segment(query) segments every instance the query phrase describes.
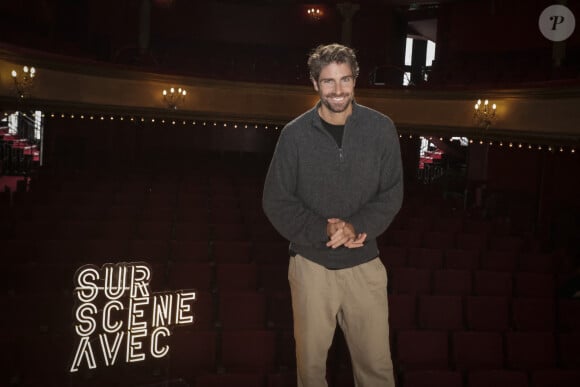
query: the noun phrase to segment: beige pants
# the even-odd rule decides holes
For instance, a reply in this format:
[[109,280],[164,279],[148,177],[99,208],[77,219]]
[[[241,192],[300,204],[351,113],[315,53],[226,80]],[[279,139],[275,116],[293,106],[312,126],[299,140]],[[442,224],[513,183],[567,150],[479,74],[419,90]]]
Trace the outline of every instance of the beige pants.
[[352,268],[337,270],[330,270],[298,255],[290,259],[288,276],[291,289],[296,347],[298,387],[326,387],[326,362],[328,351],[331,346],[337,321],[344,334],[351,356],[356,387],[395,387],[389,343],[387,288],[387,277],[385,268],[379,258]]

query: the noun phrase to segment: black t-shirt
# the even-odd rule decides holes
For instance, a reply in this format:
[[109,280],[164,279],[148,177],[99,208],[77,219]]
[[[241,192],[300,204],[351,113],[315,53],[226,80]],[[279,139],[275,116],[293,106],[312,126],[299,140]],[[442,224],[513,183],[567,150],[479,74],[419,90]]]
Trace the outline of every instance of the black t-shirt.
[[342,141],[344,130],[344,125],[334,125],[329,123],[322,119],[321,120],[322,122],[324,127],[333,137],[337,143],[337,144],[340,149],[342,146]]

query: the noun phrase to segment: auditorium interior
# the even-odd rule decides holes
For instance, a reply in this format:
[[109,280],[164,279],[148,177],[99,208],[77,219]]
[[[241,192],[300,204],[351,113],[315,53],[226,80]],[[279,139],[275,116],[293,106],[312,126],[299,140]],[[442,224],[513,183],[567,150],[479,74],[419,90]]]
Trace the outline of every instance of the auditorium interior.
[[[390,340],[396,384],[401,387],[577,387],[580,380],[580,37],[573,15],[580,19],[580,0],[207,0],[26,0],[0,2],[0,255],[4,276],[0,288],[1,386],[210,387],[296,387],[296,365],[288,271],[288,243],[271,225],[262,210],[262,184],[283,126],[318,102],[306,65],[309,52],[319,44],[342,42],[354,48],[361,68],[356,83],[356,101],[390,116],[398,129],[406,189],[401,210],[377,243],[388,274]],[[326,362],[329,387],[355,387],[348,348],[338,328]],[[569,10],[567,16],[551,16],[551,32],[542,30],[543,11],[554,4]],[[564,39],[549,34],[563,27],[571,31]]]

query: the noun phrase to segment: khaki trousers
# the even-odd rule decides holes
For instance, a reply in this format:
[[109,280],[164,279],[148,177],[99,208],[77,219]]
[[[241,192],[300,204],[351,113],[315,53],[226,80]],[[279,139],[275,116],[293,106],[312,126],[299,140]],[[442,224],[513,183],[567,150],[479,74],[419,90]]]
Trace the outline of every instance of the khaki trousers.
[[326,363],[328,351],[331,346],[337,322],[342,330],[351,356],[355,383],[356,387],[395,387],[389,340],[387,285],[386,269],[379,258],[352,268],[337,270],[330,270],[299,255],[290,258],[288,277],[291,289],[296,349],[298,387],[326,387]]

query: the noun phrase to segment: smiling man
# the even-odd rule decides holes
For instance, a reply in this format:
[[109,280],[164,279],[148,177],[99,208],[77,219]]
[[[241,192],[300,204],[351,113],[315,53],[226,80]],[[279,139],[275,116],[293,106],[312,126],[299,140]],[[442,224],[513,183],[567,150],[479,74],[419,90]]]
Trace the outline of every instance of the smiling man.
[[268,171],[264,187],[263,208],[274,227],[290,242],[289,279],[291,289],[296,347],[298,387],[326,387],[326,361],[337,323],[343,331],[351,356],[356,387],[395,387],[389,342],[387,291],[387,273],[379,257],[376,238],[385,231],[401,207],[403,195],[403,180],[398,136],[393,122],[385,115],[356,103],[354,93],[359,67],[353,50],[343,45],[332,44],[318,47],[310,54],[308,62],[312,84],[321,99],[315,107],[286,125],[281,134]]

